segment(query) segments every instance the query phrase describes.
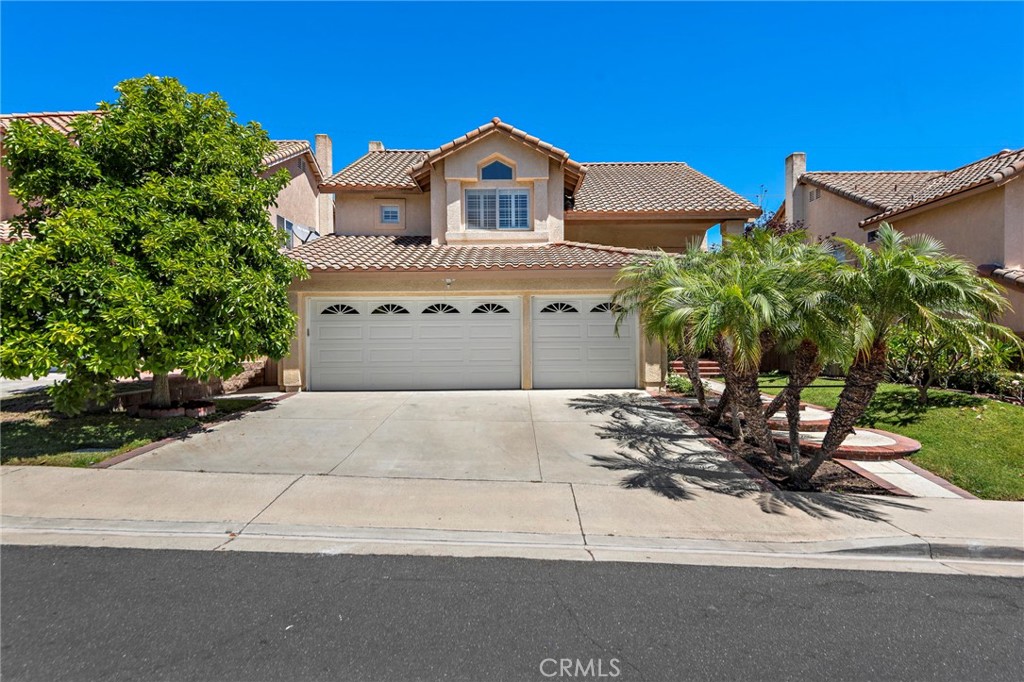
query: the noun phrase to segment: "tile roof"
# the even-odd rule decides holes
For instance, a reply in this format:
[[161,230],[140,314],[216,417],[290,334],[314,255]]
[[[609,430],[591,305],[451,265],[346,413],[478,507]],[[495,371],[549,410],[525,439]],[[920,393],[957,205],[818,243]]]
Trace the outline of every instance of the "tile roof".
[[32,123],[47,125],[61,133],[71,134],[70,124],[75,117],[85,114],[100,115],[99,111],[93,111],[73,111],[6,114],[0,114],[0,132],[5,132],[12,121],[19,120],[25,120]]
[[569,158],[569,153],[546,142],[494,117],[491,121],[435,149],[428,151],[425,157],[418,162],[411,170],[411,174],[416,178],[428,169],[431,162],[441,159],[480,137],[496,132],[502,132],[523,143],[547,154],[563,163],[567,171],[578,177],[585,171],[581,165]]
[[19,234],[14,224],[9,221],[0,221],[0,244],[4,244],[18,241],[21,239],[29,239],[33,237],[28,232],[23,232]]
[[318,181],[323,180],[323,175],[309,142],[305,140],[271,140],[277,147],[275,151],[264,156],[263,164],[270,167],[286,162],[298,156],[305,156]]
[[382,150],[371,151],[323,181],[322,187],[327,188],[352,189],[420,189],[410,174],[410,169],[424,159],[428,152],[424,150]]
[[[0,114],[0,132],[5,132],[12,121],[17,120],[23,120],[36,124],[48,125],[55,130],[66,135],[71,134],[70,123],[78,116],[85,114],[97,116],[102,115],[99,110],[91,111],[71,111],[9,114]],[[273,140],[278,149],[264,157],[263,161],[265,165],[271,166],[288,160],[303,153],[308,152],[318,178],[323,177],[312,153],[312,149],[308,141],[300,140]]]
[[886,210],[901,203],[930,180],[943,174],[942,171],[867,171],[845,172],[815,172],[804,173],[800,178],[801,181],[826,189],[834,193],[880,211]]
[[1000,183],[1009,178],[1024,172],[1024,147],[1016,150],[1005,150],[932,178],[919,187],[908,197],[881,213],[861,221],[860,226],[872,224],[902,213],[983,185]]
[[984,264],[977,267],[977,271],[980,276],[991,278],[1004,286],[1024,291],[1024,268],[1007,268],[997,264]]
[[799,181],[819,187],[877,210],[876,214],[859,222],[862,227],[885,220],[902,213],[983,185],[999,183],[1024,171],[1024,148],[1014,150],[1005,150],[950,171],[848,171],[810,172],[802,174]]
[[522,270],[573,269],[578,270],[601,269],[612,270],[620,268],[636,256],[650,253],[638,250],[570,242],[562,242],[530,246],[518,245],[514,246],[432,245],[428,236],[358,236],[326,235],[312,242],[287,250],[287,255],[305,264],[307,270],[324,271],[427,271],[509,269]]
[[683,163],[674,162],[624,163],[586,163],[587,173],[581,186],[576,193],[574,206],[570,215],[617,213],[735,213],[747,217],[757,217],[761,210],[750,201]]

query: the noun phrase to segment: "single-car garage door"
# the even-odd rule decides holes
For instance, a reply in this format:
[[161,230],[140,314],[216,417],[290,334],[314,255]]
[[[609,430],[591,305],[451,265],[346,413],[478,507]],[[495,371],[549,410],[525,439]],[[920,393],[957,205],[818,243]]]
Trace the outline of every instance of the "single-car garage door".
[[532,302],[533,370],[533,388],[606,388],[635,387],[637,382],[638,351],[636,322],[631,319],[624,320],[616,335],[615,324],[616,316],[610,298],[535,297]]
[[436,299],[315,299],[309,302],[309,390],[502,389],[521,387],[521,300],[514,298],[474,298],[444,297]]

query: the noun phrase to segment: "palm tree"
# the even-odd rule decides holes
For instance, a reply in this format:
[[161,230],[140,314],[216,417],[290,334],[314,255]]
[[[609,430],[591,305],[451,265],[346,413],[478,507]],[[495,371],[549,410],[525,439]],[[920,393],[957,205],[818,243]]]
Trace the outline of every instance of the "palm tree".
[[795,480],[808,481],[824,461],[833,457],[864,413],[885,373],[889,338],[899,325],[907,324],[923,329],[936,329],[944,325],[979,325],[994,330],[998,327],[987,322],[1008,305],[997,286],[990,281],[976,276],[973,266],[963,259],[948,255],[940,242],[926,235],[907,237],[883,222],[875,249],[846,240],[839,240],[853,258],[855,267],[842,267],[836,271],[836,292],[849,306],[850,327],[848,333],[856,353],[820,450],[795,472]]
[[696,271],[708,267],[715,254],[702,250],[700,242],[695,240],[690,243],[682,254],[670,254],[662,252],[654,256],[641,257],[623,268],[618,274],[617,283],[624,286],[612,297],[618,311],[617,326],[628,316],[638,313],[646,338],[659,340],[668,347],[678,349],[687,375],[691,382],[701,413],[708,413],[706,397],[699,370],[699,358],[704,349],[696,348],[688,329],[667,325],[662,317],[656,314],[655,306],[662,283],[673,277],[678,277],[681,271]]

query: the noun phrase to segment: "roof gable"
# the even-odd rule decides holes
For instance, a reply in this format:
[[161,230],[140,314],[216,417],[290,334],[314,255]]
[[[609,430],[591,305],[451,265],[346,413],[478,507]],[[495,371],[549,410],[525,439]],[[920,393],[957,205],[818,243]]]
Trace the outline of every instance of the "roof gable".
[[514,127],[496,117],[489,122],[437,148],[427,151],[424,157],[411,168],[410,174],[419,186],[425,189],[429,181],[429,173],[431,165],[465,147],[491,135],[500,134],[545,154],[564,166],[566,177],[566,184],[572,187],[577,187],[585,169],[582,165],[570,159],[568,152]]

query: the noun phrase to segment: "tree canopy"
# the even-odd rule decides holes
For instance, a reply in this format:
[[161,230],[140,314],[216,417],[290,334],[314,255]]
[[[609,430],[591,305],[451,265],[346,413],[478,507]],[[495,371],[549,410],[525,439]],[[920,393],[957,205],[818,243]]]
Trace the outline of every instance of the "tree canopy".
[[52,388],[57,408],[74,413],[89,399],[101,398],[111,379],[149,371],[159,378],[176,369],[193,378],[235,375],[247,357],[283,357],[295,332],[296,318],[288,306],[287,287],[305,271],[281,252],[285,237],[270,222],[267,210],[288,180],[286,171],[264,178],[263,157],[275,147],[258,123],[240,124],[219,94],[190,93],[175,79],[149,76],[119,83],[117,101],[100,103],[99,114],[76,117],[67,136],[46,126],[15,120],[4,137],[4,163],[11,170],[10,190],[26,209],[13,222],[32,236],[0,248],[0,306],[0,371],[5,377],[42,376],[55,367],[67,373],[67,381]]

